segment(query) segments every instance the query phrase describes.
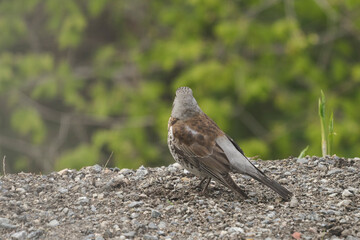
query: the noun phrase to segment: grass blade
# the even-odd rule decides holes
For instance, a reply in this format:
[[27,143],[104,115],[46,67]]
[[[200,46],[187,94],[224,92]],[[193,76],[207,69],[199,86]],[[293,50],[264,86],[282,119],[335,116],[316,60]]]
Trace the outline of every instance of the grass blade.
[[333,146],[333,137],[335,133],[334,132],[334,126],[332,125],[334,125],[333,121],[334,123],[333,116],[333,112],[330,117],[329,124],[328,141],[327,152],[328,150],[328,155],[331,155]]
[[309,147],[309,145],[305,147],[301,152],[298,157],[298,159],[303,158],[305,155]]
[[326,101],[325,100],[325,96],[322,90],[321,91],[321,96],[319,99],[319,112],[321,128],[321,143],[322,155],[323,157],[327,155],[327,136],[326,131],[325,112],[325,105]]

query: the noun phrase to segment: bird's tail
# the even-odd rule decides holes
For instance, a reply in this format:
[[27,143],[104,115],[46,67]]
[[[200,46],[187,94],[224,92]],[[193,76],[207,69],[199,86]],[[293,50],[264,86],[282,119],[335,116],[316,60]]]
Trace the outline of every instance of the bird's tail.
[[220,180],[222,184],[226,186],[243,197],[243,198],[247,199],[248,197],[246,193],[235,183],[230,174],[226,173],[227,174],[221,174],[222,176],[221,180]]
[[283,199],[288,200],[290,199],[293,194],[288,190],[277,182],[275,180],[271,179],[268,177],[261,171],[254,166],[257,170],[257,172],[255,173],[247,173],[256,180],[264,184],[279,194]]

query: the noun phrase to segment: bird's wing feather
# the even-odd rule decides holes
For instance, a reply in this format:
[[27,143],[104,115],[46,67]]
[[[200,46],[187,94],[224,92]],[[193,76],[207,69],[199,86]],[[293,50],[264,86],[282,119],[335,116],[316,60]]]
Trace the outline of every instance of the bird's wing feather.
[[230,138],[226,136],[224,136],[217,139],[216,141],[222,149],[226,154],[230,162],[232,168],[236,171],[250,176],[266,185],[275,191],[281,196],[285,199],[289,199],[293,194],[274,180],[268,177],[260,170],[251,163],[246,157],[238,145]]
[[192,164],[201,168],[208,172],[212,172],[214,174],[228,173],[230,169],[230,164],[224,152],[215,141],[215,137],[211,137],[211,135],[205,133],[193,126],[189,126],[186,122],[178,120],[172,127],[172,133],[174,137],[174,145],[177,150],[182,152],[186,156],[186,160]]

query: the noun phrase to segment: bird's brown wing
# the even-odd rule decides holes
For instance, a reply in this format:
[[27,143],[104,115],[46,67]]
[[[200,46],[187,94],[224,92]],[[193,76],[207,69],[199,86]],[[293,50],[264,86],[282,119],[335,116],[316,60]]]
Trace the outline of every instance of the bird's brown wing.
[[[189,162],[191,164],[197,167],[207,168],[209,171],[220,174],[229,172],[230,168],[230,164],[226,156],[221,148],[215,143],[216,135],[208,132],[210,131],[205,132],[201,129],[195,124],[198,119],[192,119],[192,121],[183,121],[184,120],[173,121],[174,125],[171,125],[172,133],[174,137],[174,145],[181,155],[184,155]],[[190,122],[193,124],[188,124]]]
[[224,152],[215,141],[217,135],[204,132],[185,121],[177,120],[171,127],[174,138],[174,142],[173,143],[176,151],[185,158],[184,160],[206,175],[214,179],[245,197],[246,195],[236,184],[232,179],[229,173],[230,171],[230,164]]

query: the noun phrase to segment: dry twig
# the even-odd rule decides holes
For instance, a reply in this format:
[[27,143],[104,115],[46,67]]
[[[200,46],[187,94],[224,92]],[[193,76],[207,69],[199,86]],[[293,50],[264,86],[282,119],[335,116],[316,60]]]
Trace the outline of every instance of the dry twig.
[[106,168],[108,163],[110,160],[113,154],[113,152],[111,152],[111,153],[105,164],[104,168]]

